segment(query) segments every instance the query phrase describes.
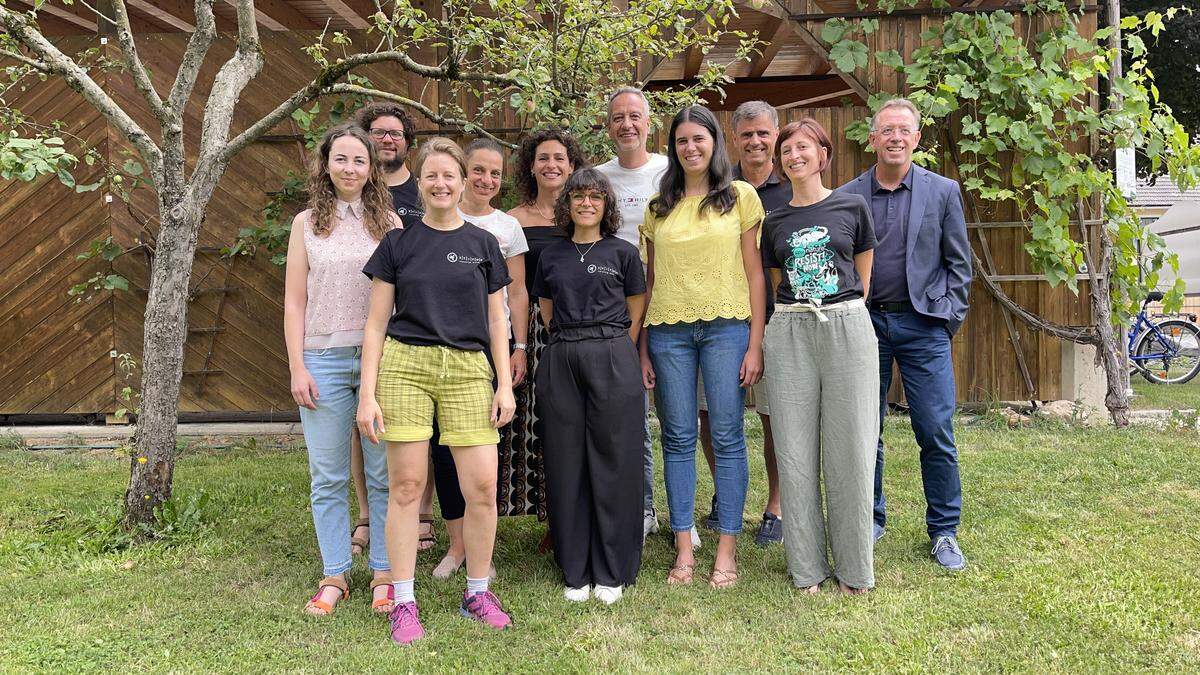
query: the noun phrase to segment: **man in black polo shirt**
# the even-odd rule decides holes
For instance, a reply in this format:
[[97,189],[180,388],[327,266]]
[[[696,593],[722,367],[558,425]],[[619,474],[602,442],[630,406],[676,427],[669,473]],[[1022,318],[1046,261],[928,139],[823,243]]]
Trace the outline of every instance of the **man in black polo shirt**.
[[[738,106],[732,117],[732,145],[739,150],[739,159],[734,171],[734,179],[744,181],[755,187],[766,213],[788,203],[792,198],[791,183],[780,179],[774,163],[775,145],[779,130],[777,111],[765,101],[749,101]],[[756,409],[760,417],[764,433],[763,451],[768,480],[768,496],[761,524],[755,538],[756,545],[763,546],[782,541],[783,533],[781,515],[778,473],[766,394],[768,373],[764,373],[763,379],[752,388]],[[709,465],[713,470],[714,462],[706,407],[701,386],[698,396],[701,404],[700,417],[700,436]],[[766,282],[767,316],[769,320],[774,307],[774,294],[768,277]],[[712,511],[705,520],[706,528],[715,529],[717,521],[714,494]]]
[[415,129],[411,118],[403,107],[396,104],[384,102],[367,105],[358,112],[356,122],[370,137],[375,148],[391,194],[394,208],[406,227],[420,222],[424,212],[419,196],[416,178],[404,164],[415,139]]

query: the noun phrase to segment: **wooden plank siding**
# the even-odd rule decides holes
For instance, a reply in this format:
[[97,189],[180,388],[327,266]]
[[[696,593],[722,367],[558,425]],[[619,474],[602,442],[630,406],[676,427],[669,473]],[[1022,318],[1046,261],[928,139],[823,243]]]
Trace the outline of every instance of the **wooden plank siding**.
[[[131,204],[105,203],[101,193],[75,194],[50,178],[30,184],[11,181],[0,186],[0,338],[8,347],[0,357],[0,414],[110,412],[121,406],[119,391],[124,386],[109,352],[128,352],[140,360],[145,292],[103,294],[83,304],[66,297],[67,288],[106,268],[102,262],[75,260],[92,240],[109,236],[126,246],[152,239],[157,230],[154,195],[147,189],[137,190]],[[232,286],[217,319],[220,294],[200,292],[190,304],[188,318],[191,328],[220,327],[219,333],[190,333],[185,356],[185,371],[212,370],[220,373],[184,377],[179,408],[185,412],[273,412],[293,410],[282,330],[283,270],[262,255],[229,261],[212,252],[199,253],[190,283],[193,291]],[[232,243],[239,229],[259,223],[267,192],[280,186],[289,170],[304,173],[299,142],[261,141],[235,157],[209,203],[199,245],[214,248]],[[960,400],[1023,398],[1026,393],[999,306],[978,283],[972,288],[969,318],[954,340],[954,361]],[[300,48],[312,41],[313,32],[262,32],[265,67],[243,94],[233,125],[234,134],[271,109],[281,98],[306,83],[316,70]],[[52,81],[27,91],[15,104],[41,121],[60,119],[117,163],[123,163],[130,146],[68,87]],[[835,106],[782,110],[781,122],[813,116],[829,130],[836,146],[826,183],[836,187],[870,167],[873,157],[845,139],[844,128],[868,115],[866,107]],[[1085,299],[1040,282],[1009,282],[999,285],[1029,309],[1062,323],[1081,325],[1090,321]],[[1060,391],[1059,343],[1018,325],[1022,350],[1033,377],[1037,398],[1053,399],[1070,393]],[[158,91],[166,92],[188,36],[176,33],[139,36],[138,43]],[[1028,235],[1020,228],[989,228],[981,231],[991,247],[1000,275],[1033,274],[1023,247]],[[895,48],[908,55],[919,43],[919,33],[938,17],[907,17],[881,20],[880,30],[869,39],[871,50]],[[362,71],[380,88],[412,96],[434,106],[449,96],[397,67],[384,65]],[[110,71],[103,86],[154,136],[158,133],[143,102],[126,76]],[[137,289],[148,285],[148,255],[139,251],[119,259],[113,266]],[[872,61],[856,74],[875,91],[901,91],[901,77]],[[214,45],[195,90],[206,92],[223,58],[233,50],[228,35]],[[980,219],[994,223],[1020,220],[1013,208],[977,204]],[[199,99],[186,111],[185,128],[193,153],[203,116]],[[489,121],[494,128],[518,128],[523,120],[508,110]],[[666,113],[651,142],[657,151],[665,150]],[[274,130],[277,135],[295,134],[295,125],[289,122]],[[716,113],[728,134],[731,111]],[[417,128],[428,131],[432,126],[418,117]],[[468,139],[452,129],[446,134],[460,141]],[[69,37],[81,46],[95,38]],[[809,29],[819,34],[820,23],[810,22]],[[116,46],[109,43],[110,57],[118,57]],[[456,100],[470,111],[473,101]]]

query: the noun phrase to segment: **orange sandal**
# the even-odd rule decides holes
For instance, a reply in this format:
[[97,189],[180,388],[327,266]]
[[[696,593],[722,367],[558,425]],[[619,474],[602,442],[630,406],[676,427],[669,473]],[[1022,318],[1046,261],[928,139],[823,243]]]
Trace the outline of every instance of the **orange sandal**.
[[380,614],[388,614],[394,608],[394,590],[391,579],[387,577],[379,577],[372,580],[370,586],[373,598],[376,587],[383,585],[387,585],[387,592],[386,597],[374,599],[371,606],[373,611]]
[[[343,600],[349,599],[349,590],[347,584],[342,578],[336,577],[325,577],[320,581],[317,593],[311,598],[305,606],[304,611],[309,614],[315,616],[326,616],[332,614],[336,605]],[[319,598],[326,587],[332,587],[336,589],[340,592],[340,596],[332,605]],[[321,610],[319,612],[312,610]]]

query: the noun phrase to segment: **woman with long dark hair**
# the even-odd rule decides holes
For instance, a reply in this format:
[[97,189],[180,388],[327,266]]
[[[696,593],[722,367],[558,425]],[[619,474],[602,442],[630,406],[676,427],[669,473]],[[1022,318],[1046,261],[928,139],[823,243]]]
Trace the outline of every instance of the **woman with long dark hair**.
[[[529,247],[525,255],[525,280],[531,307],[537,303],[531,286],[541,252],[547,247],[565,238],[562,229],[555,226],[554,215],[556,200],[572,172],[585,167],[586,163],[577,141],[567,131],[551,128],[532,130],[523,138],[515,154],[514,183],[521,203],[507,213],[519,221]],[[498,492],[500,515],[536,514],[541,521],[546,519],[547,509],[540,422],[536,412],[536,391],[528,377],[525,382],[515,388],[517,410],[505,445],[501,449],[501,476]],[[543,349],[548,340],[547,329],[538,312],[530,312],[527,344],[514,343],[514,350],[526,353],[527,372],[534,372]]]
[[558,197],[554,218],[568,236],[543,250],[533,284],[544,322],[550,326],[550,343],[543,353],[536,374],[540,417],[550,420],[543,437],[551,532],[556,560],[564,574],[567,601],[584,601],[594,589],[595,598],[609,605],[622,597],[623,588],[636,582],[641,552],[644,388],[641,381],[636,343],[644,301],[645,281],[637,246],[616,237],[621,220],[612,188],[605,176],[592,168],[574,172]]
[[[340,125],[325,132],[309,169],[309,207],[297,215],[292,223],[285,274],[284,331],[291,376],[291,392],[300,412],[311,474],[311,510],[324,572],[318,591],[305,606],[306,613],[328,615],[349,592],[345,577],[352,564],[348,490],[351,473],[351,447],[370,283],[358,272],[382,239],[402,222],[391,208],[390,198],[369,137],[354,125]],[[363,438],[362,447],[369,521],[382,530],[386,520],[388,497],[386,457],[382,444]],[[373,571],[373,608],[381,612],[391,611],[390,567],[382,536],[370,539],[368,565]]]
[[762,340],[765,318],[765,291],[757,238],[764,210],[753,186],[733,179],[723,134],[712,112],[695,104],[676,113],[669,130],[668,167],[661,180],[659,193],[649,204],[641,231],[647,243],[648,264],[646,333],[640,344],[644,386],[655,391],[656,407],[661,424],[665,482],[672,530],[675,534],[676,558],[668,576],[668,584],[690,584],[696,566],[689,533],[694,523],[698,373],[703,375],[715,456],[719,539],[710,585],[719,589],[737,584],[736,535],[741,531],[748,473],[743,417],[744,390],[758,381],[762,372]]

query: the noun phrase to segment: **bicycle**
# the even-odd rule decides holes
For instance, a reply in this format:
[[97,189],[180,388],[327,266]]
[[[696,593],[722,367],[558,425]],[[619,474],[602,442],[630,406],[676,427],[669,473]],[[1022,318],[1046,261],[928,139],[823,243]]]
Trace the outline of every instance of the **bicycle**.
[[1147,295],[1128,335],[1128,352],[1131,366],[1149,382],[1159,384],[1184,384],[1200,373],[1200,327],[1186,318],[1169,318],[1154,323],[1147,317],[1146,308],[1150,302],[1160,302],[1163,298],[1163,292],[1153,291]]

